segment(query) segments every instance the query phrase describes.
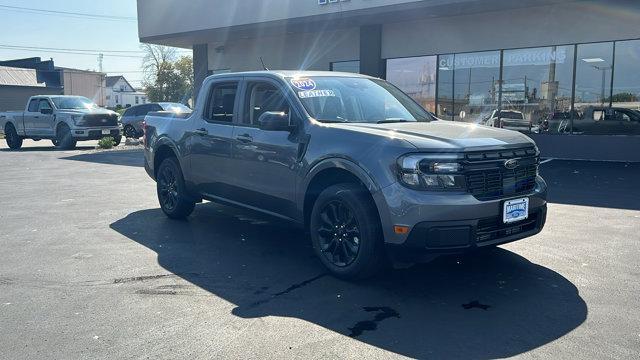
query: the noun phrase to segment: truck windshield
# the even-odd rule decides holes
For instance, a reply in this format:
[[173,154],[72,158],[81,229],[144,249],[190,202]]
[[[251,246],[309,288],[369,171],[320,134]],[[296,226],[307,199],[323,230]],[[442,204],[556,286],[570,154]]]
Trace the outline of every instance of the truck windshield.
[[366,123],[421,122],[433,120],[429,113],[404,93],[386,81],[366,78],[319,76],[320,77],[288,78],[289,82],[309,114],[315,119],[322,122],[353,122]]
[[57,109],[92,109],[97,108],[97,105],[87,98],[83,97],[54,97],[52,99]]

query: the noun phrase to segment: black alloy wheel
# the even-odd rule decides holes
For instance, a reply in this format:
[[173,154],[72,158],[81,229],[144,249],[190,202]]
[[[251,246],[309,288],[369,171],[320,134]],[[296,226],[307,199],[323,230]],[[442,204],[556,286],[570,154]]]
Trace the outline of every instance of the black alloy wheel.
[[167,166],[162,168],[162,171],[158,175],[158,186],[159,188],[158,193],[161,206],[165,209],[169,211],[174,211],[178,203],[178,198],[179,194],[178,191],[177,178],[172,167]]
[[12,150],[18,150],[22,147],[23,143],[23,139],[19,136],[15,128],[12,124],[8,124],[6,127],[5,135],[5,139],[8,147]]
[[363,279],[374,275],[388,264],[388,259],[385,249],[379,215],[373,199],[367,188],[360,184],[344,183],[331,186],[323,190],[315,201],[309,219],[309,231],[314,251],[321,262],[334,276],[349,280]]
[[188,217],[195,209],[195,201],[187,193],[182,172],[178,160],[172,157],[164,160],[158,169],[156,178],[157,182],[157,195],[162,210],[169,218],[182,220]]
[[124,133],[126,138],[136,139],[139,138],[139,137],[134,127],[130,125],[126,125],[124,129]]
[[353,263],[359,253],[361,236],[358,223],[353,213],[346,204],[339,200],[333,200],[324,206],[320,213],[321,225],[317,230],[320,248],[325,258],[337,267],[344,267]]

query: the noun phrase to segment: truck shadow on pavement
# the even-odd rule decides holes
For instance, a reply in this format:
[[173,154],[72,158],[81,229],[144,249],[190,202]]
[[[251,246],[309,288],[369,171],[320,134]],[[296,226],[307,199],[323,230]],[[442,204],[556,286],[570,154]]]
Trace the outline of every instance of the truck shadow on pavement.
[[30,146],[28,147],[23,147],[18,150],[12,150],[8,148],[0,148],[0,152],[13,152],[17,153],[24,152],[59,152],[80,151],[95,150],[95,146],[78,146],[72,150],[65,150],[59,149],[53,146]]
[[[142,296],[189,296],[202,289],[235,305],[233,314],[244,319],[270,316],[298,318],[378,348],[414,358],[463,358],[486,359],[518,355],[549,343],[572,331],[585,321],[588,310],[576,287],[562,275],[506,250],[498,249],[470,257],[444,257],[430,263],[403,270],[390,271],[375,279],[357,283],[345,282],[327,275],[314,255],[306,234],[289,224],[237,209],[208,203],[199,205],[189,221],[180,222],[167,219],[159,209],[142,210],[131,214],[111,225],[111,229],[156,252],[159,264],[171,274],[187,281],[189,285],[166,285],[165,275],[113,280]],[[296,339],[291,342],[322,341],[318,339]]]
[[66,160],[86,162],[121,166],[140,167],[144,167],[144,155],[142,150],[138,149],[134,149],[130,150],[116,150],[104,151],[89,153],[83,153],[63,158]]

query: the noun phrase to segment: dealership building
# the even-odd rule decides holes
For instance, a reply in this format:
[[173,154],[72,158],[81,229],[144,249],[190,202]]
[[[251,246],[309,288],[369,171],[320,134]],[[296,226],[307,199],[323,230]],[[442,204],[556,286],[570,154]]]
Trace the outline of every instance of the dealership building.
[[633,0],[323,0],[138,0],[139,35],[142,42],[193,49],[196,88],[206,76],[219,73],[262,69],[260,57],[270,69],[325,70],[357,72],[389,80],[443,120],[500,124],[501,118],[521,118],[531,124],[528,133],[538,143],[544,157],[623,161],[640,161],[640,1]]

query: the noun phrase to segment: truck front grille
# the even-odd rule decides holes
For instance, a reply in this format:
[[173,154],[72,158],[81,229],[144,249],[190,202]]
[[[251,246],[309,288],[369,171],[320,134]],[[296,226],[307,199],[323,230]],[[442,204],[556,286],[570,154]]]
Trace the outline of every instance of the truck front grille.
[[[535,148],[476,153],[470,153],[465,156],[466,160],[465,169],[467,191],[480,200],[487,200],[519,195],[530,192],[535,188],[535,182],[538,171],[539,160]],[[505,161],[515,158],[518,162],[518,166],[512,170],[505,167]]]
[[118,126],[117,115],[92,114],[94,115],[87,115],[83,116],[81,126],[88,127],[109,127]]

